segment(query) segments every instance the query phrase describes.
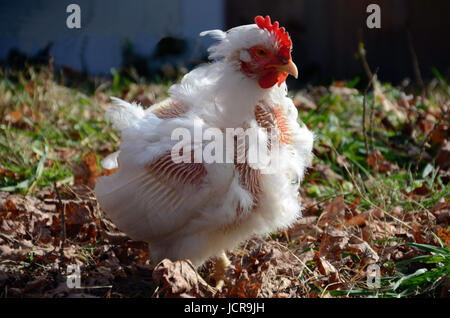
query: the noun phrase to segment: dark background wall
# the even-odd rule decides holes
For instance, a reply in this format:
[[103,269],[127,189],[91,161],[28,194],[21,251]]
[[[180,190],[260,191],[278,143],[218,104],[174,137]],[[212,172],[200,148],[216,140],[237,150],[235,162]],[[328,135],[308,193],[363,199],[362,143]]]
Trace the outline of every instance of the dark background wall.
[[[299,85],[323,83],[335,79],[351,79],[357,76],[365,77],[360,61],[355,58],[359,37],[364,41],[367,51],[367,58],[372,69],[379,67],[379,78],[397,83],[407,77],[415,80],[407,34],[409,30],[424,79],[432,77],[431,67],[435,67],[444,75],[449,75],[450,59],[450,18],[450,0],[192,0],[133,0],[128,2],[120,0],[0,0],[0,63],[5,60],[13,48],[32,56],[51,43],[49,51],[56,66],[66,66],[92,75],[101,74],[110,74],[110,69],[126,64],[123,51],[124,43],[130,43],[135,54],[154,71],[164,63],[183,64],[190,67],[196,63],[190,63],[206,56],[206,47],[211,43],[211,39],[198,37],[201,31],[215,28],[226,29],[239,25],[252,23],[256,14],[269,15],[287,28],[294,42],[294,59],[300,70],[300,77],[298,81],[289,80],[290,85]],[[186,43],[185,53],[163,58],[155,58],[155,48],[167,37],[179,38]],[[78,30],[67,29],[65,22],[67,17],[66,6],[70,3],[79,3],[82,13],[82,27]],[[366,25],[366,8],[371,2],[381,5],[381,29],[368,29]]]
[[[370,0],[278,0],[227,0],[225,4],[227,28],[250,22],[256,14],[269,15],[287,29],[291,35],[294,45],[293,57],[300,69],[300,79],[301,83],[312,82],[319,82],[332,79],[348,79],[358,75],[364,76],[361,62],[355,58],[359,37],[364,41],[367,52],[367,59],[372,69],[379,67],[379,76],[382,80],[398,82],[408,77],[414,81],[414,74],[409,45],[407,30],[411,35],[412,41],[424,79],[432,76],[431,68],[436,67],[441,73],[448,74],[450,65],[450,0]],[[368,29],[366,25],[367,14],[366,7],[371,3],[379,4],[381,8],[381,29]]]

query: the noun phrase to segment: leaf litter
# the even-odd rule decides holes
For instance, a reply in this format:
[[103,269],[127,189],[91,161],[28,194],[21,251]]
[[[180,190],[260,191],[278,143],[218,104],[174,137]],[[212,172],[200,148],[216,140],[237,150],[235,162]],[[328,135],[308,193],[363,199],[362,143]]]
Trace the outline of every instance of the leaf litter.
[[[414,229],[402,228],[378,209],[373,209],[363,213],[355,213],[341,196],[319,204],[323,210],[322,216],[306,215],[286,232],[286,236],[273,237],[267,240],[256,238],[249,240],[240,248],[228,252],[231,264],[226,273],[227,281],[221,292],[212,293],[201,281],[200,275],[208,281],[213,269],[212,261],[208,261],[197,273],[189,260],[176,261],[164,260],[158,264],[151,264],[148,259],[148,243],[133,241],[118,230],[101,212],[93,194],[83,185],[62,189],[62,202],[65,215],[66,244],[61,265],[60,260],[61,230],[62,224],[55,194],[48,190],[29,196],[0,192],[0,292],[3,297],[236,297],[327,297],[326,290],[346,289],[365,280],[364,268],[370,264],[381,264],[391,260],[401,260],[414,255],[414,250],[404,244],[376,243],[391,236],[414,242],[433,242],[433,238],[422,228],[431,226],[447,245],[449,241],[449,234],[445,226],[448,222],[448,204],[439,204],[432,211],[432,216],[409,211],[404,218],[417,225]],[[80,268],[82,287],[73,289],[67,288],[65,272],[69,264],[76,264]],[[441,218],[437,226],[432,223],[443,213],[447,213],[445,218]]]

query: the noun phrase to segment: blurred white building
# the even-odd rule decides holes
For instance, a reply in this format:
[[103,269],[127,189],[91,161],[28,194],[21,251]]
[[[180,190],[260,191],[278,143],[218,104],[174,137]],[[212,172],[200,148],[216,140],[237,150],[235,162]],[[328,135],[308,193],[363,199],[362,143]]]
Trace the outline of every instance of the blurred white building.
[[[223,0],[92,0],[46,0],[18,1],[0,0],[0,60],[5,60],[12,48],[29,55],[34,55],[52,41],[51,55],[55,57],[55,65],[65,65],[77,70],[85,70],[91,74],[109,74],[111,67],[119,67],[122,62],[122,47],[127,41],[131,44],[135,53],[144,56],[151,56],[157,43],[163,38],[168,36],[185,39],[189,43],[184,59],[200,52],[210,43],[208,39],[200,39],[199,34],[202,30],[225,28]],[[66,8],[71,3],[78,4],[81,9],[81,29],[69,29],[66,25],[66,20],[70,13],[66,13]]]

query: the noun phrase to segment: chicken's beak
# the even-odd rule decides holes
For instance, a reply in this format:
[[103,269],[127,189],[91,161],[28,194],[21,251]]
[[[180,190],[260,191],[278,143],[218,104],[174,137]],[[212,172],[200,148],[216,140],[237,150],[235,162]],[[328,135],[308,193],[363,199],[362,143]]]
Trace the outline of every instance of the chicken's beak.
[[287,73],[291,75],[295,78],[297,79],[298,77],[298,70],[292,59],[289,59],[288,63],[287,64],[279,65],[276,67],[279,71]]
[[271,64],[265,67],[266,69],[273,68],[274,68],[281,73],[284,73],[289,74],[293,76],[297,79],[298,77],[298,70],[292,59],[288,59],[290,60],[285,64]]

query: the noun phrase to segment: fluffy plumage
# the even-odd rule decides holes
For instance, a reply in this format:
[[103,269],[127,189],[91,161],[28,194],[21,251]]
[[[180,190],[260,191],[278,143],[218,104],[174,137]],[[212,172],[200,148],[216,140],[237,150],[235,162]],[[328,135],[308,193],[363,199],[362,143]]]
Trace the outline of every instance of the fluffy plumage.
[[[278,34],[270,29],[251,24],[234,28],[226,32],[215,30],[200,34],[212,36],[219,42],[209,49],[213,62],[199,67],[184,76],[181,82],[169,88],[169,98],[145,110],[138,105],[114,99],[114,106],[107,111],[107,117],[122,134],[120,151],[105,159],[102,164],[108,168],[119,167],[114,174],[102,177],[97,183],[95,191],[102,208],[118,227],[134,239],[149,241],[151,259],[155,264],[163,259],[189,259],[198,266],[211,256],[216,256],[254,235],[261,235],[290,226],[301,214],[301,208],[298,198],[299,185],[311,155],[313,135],[304,125],[300,126],[297,121],[297,111],[292,101],[287,95],[284,73],[288,72],[296,74],[297,70],[290,59],[284,59],[287,40],[285,35],[281,44]],[[194,135],[194,125],[204,129],[213,127],[218,129],[259,127],[276,130],[278,138],[271,138],[265,130],[258,133],[271,147],[279,146],[279,155],[272,159],[278,163],[271,174],[248,163],[175,163],[169,154],[178,141],[171,140],[171,135],[175,128],[184,127]],[[200,142],[198,146],[204,147],[207,142]],[[265,50],[264,55],[259,51],[261,46]]]

